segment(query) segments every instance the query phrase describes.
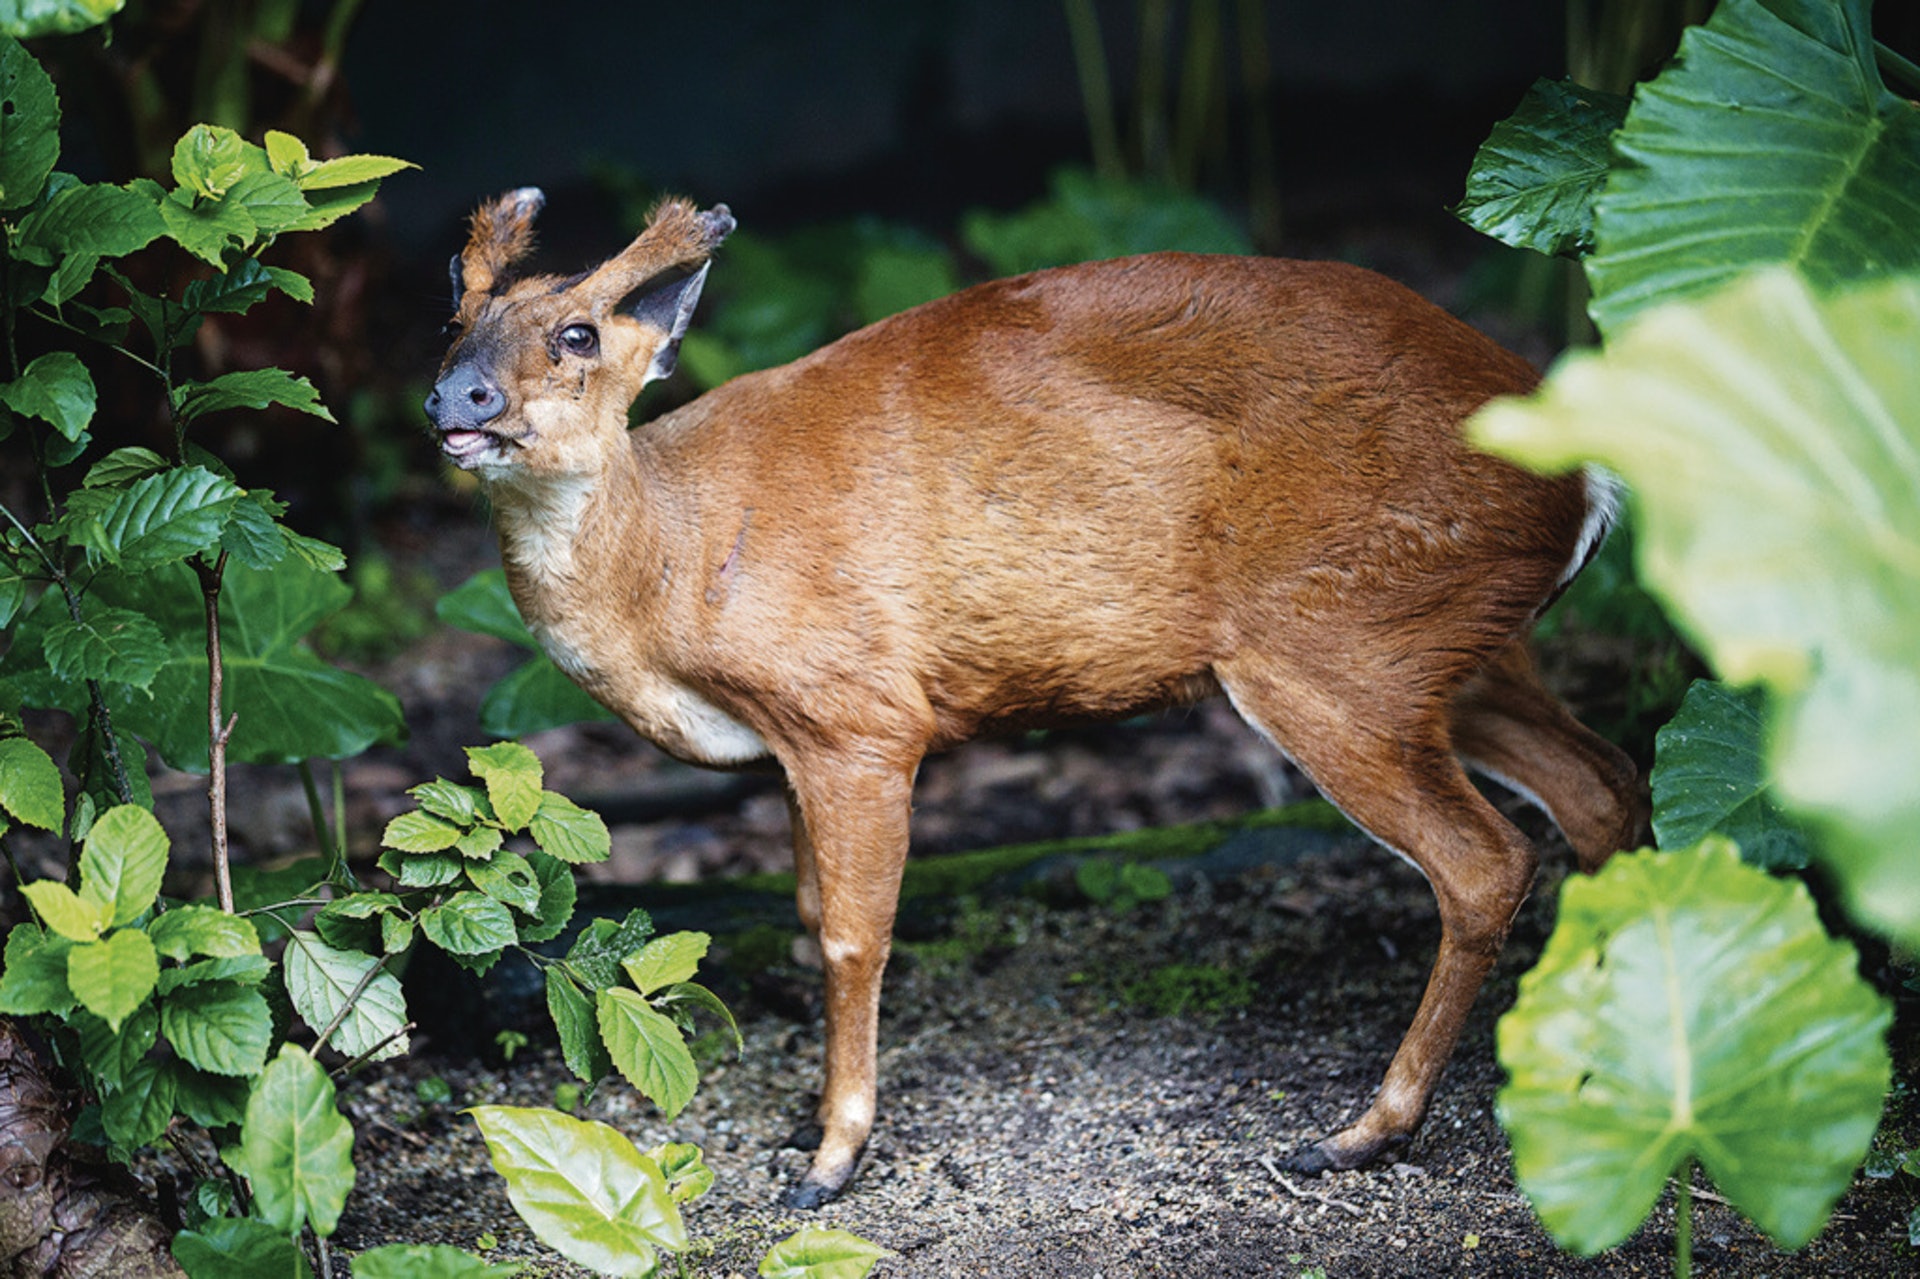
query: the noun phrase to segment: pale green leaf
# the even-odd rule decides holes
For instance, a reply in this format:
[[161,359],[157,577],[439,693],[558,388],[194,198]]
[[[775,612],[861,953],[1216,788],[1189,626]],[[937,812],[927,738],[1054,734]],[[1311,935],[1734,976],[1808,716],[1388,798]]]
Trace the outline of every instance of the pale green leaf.
[[529,915],[537,914],[541,898],[541,885],[530,864],[525,858],[511,852],[502,851],[494,854],[490,860],[468,866],[465,873],[476,888],[492,899]]
[[744,1040],[734,1016],[721,999],[707,988],[691,982],[681,982],[668,987],[662,994],[658,1004],[662,1011],[675,1016],[681,1015],[679,1005],[686,1004],[696,1006],[714,1014],[724,1023],[736,1041],[736,1051],[744,1051]]
[[1871,0],[1801,3],[1778,0],[1721,0],[1706,24],[1687,28],[1676,62],[1640,88],[1615,144],[1620,157],[1596,208],[1596,252],[1587,262],[1594,320],[1609,338],[1630,318],[1651,305],[1713,291],[1747,269],[1771,263],[1795,267],[1821,286],[1920,266],[1920,111],[1881,84],[1870,31]]
[[404,160],[380,155],[363,154],[337,157],[312,166],[295,175],[302,190],[311,191],[353,186],[375,181],[418,166]]
[[682,931],[652,939],[637,951],[623,958],[622,965],[628,977],[640,994],[649,995],[666,986],[690,980],[697,973],[699,962],[707,953],[712,938],[704,932]]
[[372,1060],[385,1060],[405,1053],[410,1043],[405,1034],[394,1037],[408,1021],[403,990],[397,978],[383,967],[385,957],[335,949],[312,932],[301,930],[291,933],[283,961],[286,989],[297,1015],[317,1032],[333,1022],[343,1008],[348,1009],[328,1043],[348,1056],[358,1057],[383,1044]]
[[764,1279],[863,1279],[881,1259],[895,1254],[844,1230],[809,1225],[775,1245],[761,1261],[757,1273]]
[[1776,710],[1768,775],[1784,805],[1815,828],[1819,855],[1836,873],[1851,911],[1873,926],[1920,944],[1920,722],[1920,359],[1920,276],[1884,280],[1823,300],[1790,272],[1770,270],[1705,300],[1651,311],[1609,342],[1607,351],[1564,359],[1532,400],[1497,402],[1469,425],[1477,443],[1533,464],[1555,467],[1596,459],[1622,474],[1636,494],[1640,575],[1726,680],[1769,685]]
[[352,1279],[507,1279],[522,1272],[520,1263],[491,1263],[461,1249],[445,1245],[389,1244],[356,1254],[352,1263]]
[[58,767],[46,752],[24,737],[0,739],[0,807],[16,821],[50,831],[60,831],[65,819],[64,789]]
[[543,796],[542,786],[543,768],[534,752],[517,742],[502,742],[486,747],[467,747],[466,751],[472,772],[483,781],[496,817],[510,832],[526,828],[540,808]]
[[58,880],[39,880],[21,885],[20,890],[48,929],[69,941],[93,942],[111,926],[114,914],[113,904],[82,897]]
[[286,1044],[261,1074],[248,1103],[235,1165],[249,1179],[254,1196],[254,1215],[291,1236],[309,1224],[321,1237],[331,1234],[355,1178],[352,1157],[353,1129],[335,1107],[335,1088],[324,1070],[298,1045]]
[[456,843],[455,849],[463,859],[482,861],[490,859],[504,843],[504,834],[495,826],[480,826],[464,833]]
[[1676,1170],[1695,1159],[1736,1208],[1786,1248],[1800,1247],[1818,1231],[1871,1142],[1891,1074],[1884,1036],[1891,1016],[1887,1003],[1859,978],[1853,947],[1828,937],[1805,886],[1744,865],[1732,845],[1714,836],[1696,852],[1618,854],[1594,877],[1569,877],[1562,891],[1558,928],[1498,1029],[1499,1054],[1510,1080],[1498,1097],[1498,1113],[1512,1140],[1516,1178],[1560,1244],[1586,1255],[1618,1244],[1640,1224]]
[[388,823],[381,837],[382,846],[403,852],[416,853],[438,852],[453,847],[464,833],[459,828],[424,811],[413,810],[398,815]]
[[120,929],[101,940],[76,944],[68,955],[68,984],[77,1001],[117,1031],[123,1021],[151,995],[159,978],[157,955],[146,934],[136,929]]
[[646,1153],[660,1168],[675,1202],[686,1203],[698,1198],[708,1191],[714,1183],[714,1174],[705,1163],[701,1147],[691,1143],[666,1143],[649,1149]]
[[542,851],[572,865],[604,861],[611,853],[611,838],[604,821],[598,814],[579,806],[556,792],[542,792],[538,809],[530,823],[529,832]]
[[172,175],[178,186],[190,189],[199,196],[216,199],[222,196],[248,172],[247,144],[235,130],[221,126],[198,124],[189,129],[177,142],[172,155]]
[[608,1276],[644,1276],[654,1273],[657,1247],[680,1253],[689,1246],[684,1224],[657,1165],[616,1130],[597,1122],[577,1120],[551,1109],[482,1106],[469,1109],[487,1142],[493,1166],[506,1179],[509,1197],[518,1214],[546,1244],[578,1264]]
[[80,860],[80,897],[109,906],[112,926],[127,925],[152,908],[165,875],[170,845],[166,833],[150,811],[136,805],[119,805],[106,811],[95,821],[89,833]]
[[692,1098],[698,1083],[698,1071],[680,1029],[633,991],[619,986],[597,991],[597,1013],[602,1039],[617,1070],[640,1092],[654,1102],[669,1120],[679,1113]]
[[475,792],[471,788],[437,777],[433,782],[416,785],[407,791],[427,812],[463,828],[473,825],[477,812]]

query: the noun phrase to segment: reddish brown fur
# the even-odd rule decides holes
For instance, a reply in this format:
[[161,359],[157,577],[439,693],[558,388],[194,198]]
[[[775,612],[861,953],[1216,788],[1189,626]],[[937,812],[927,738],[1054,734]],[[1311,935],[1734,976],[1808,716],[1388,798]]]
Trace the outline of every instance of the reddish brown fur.
[[[796,1201],[814,1203],[844,1186],[873,1120],[876,1006],[905,846],[912,777],[923,755],[995,729],[1128,714],[1223,692],[1358,822],[1425,870],[1438,896],[1445,934],[1425,1000],[1371,1110],[1305,1154],[1308,1166],[1353,1166],[1404,1140],[1418,1123],[1470,1003],[1534,874],[1532,848],[1465,780],[1455,750],[1543,799],[1590,870],[1643,823],[1631,765],[1541,690],[1522,649],[1525,629],[1580,550],[1589,497],[1584,477],[1542,478],[1468,448],[1458,423],[1491,395],[1527,391],[1536,377],[1524,362],[1396,284],[1352,266],[1168,254],[1071,267],[982,285],[873,325],[790,365],[740,378],[628,435],[624,415],[666,333],[616,310],[637,283],[702,264],[717,242],[712,223],[674,203],[620,256],[570,290],[543,278],[494,295],[470,286],[443,376],[485,360],[509,400],[477,468],[494,498],[510,584],[527,622],[586,689],[672,753],[701,762],[736,765],[764,752],[786,771],[793,802],[801,913],[827,958],[827,1079],[819,1110],[826,1137]],[[601,350],[591,363],[558,352],[555,335],[576,322],[597,326]]]

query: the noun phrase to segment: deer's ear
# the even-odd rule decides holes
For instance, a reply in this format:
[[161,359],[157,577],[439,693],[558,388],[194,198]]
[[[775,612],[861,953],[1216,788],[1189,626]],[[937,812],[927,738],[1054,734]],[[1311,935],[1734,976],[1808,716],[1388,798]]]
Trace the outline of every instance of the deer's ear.
[[535,187],[524,187],[508,193],[478,208],[471,219],[469,240],[457,261],[454,274],[457,307],[467,291],[491,292],[496,289],[509,266],[532,251],[534,238],[533,221],[546,202],[544,193]]
[[627,299],[622,308],[643,324],[661,331],[663,338],[653,356],[643,382],[650,382],[670,376],[676,366],[680,342],[688,328],[699,299],[709,267],[708,262],[689,272],[671,272],[649,282]]

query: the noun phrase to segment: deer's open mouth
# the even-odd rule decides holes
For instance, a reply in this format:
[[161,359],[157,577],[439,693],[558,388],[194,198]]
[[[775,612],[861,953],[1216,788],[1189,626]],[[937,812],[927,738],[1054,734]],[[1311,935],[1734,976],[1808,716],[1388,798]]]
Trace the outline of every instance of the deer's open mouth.
[[507,441],[502,435],[483,429],[461,427],[439,432],[439,441],[442,452],[450,460],[467,470],[491,456],[504,452]]

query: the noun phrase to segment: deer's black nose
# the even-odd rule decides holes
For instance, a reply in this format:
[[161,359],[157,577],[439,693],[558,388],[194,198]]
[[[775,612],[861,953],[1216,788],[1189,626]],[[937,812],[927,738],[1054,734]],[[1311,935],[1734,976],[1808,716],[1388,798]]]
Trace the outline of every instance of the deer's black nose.
[[463,362],[447,372],[437,383],[425,401],[425,410],[432,423],[442,431],[479,428],[499,415],[505,409],[505,395],[479,364]]

